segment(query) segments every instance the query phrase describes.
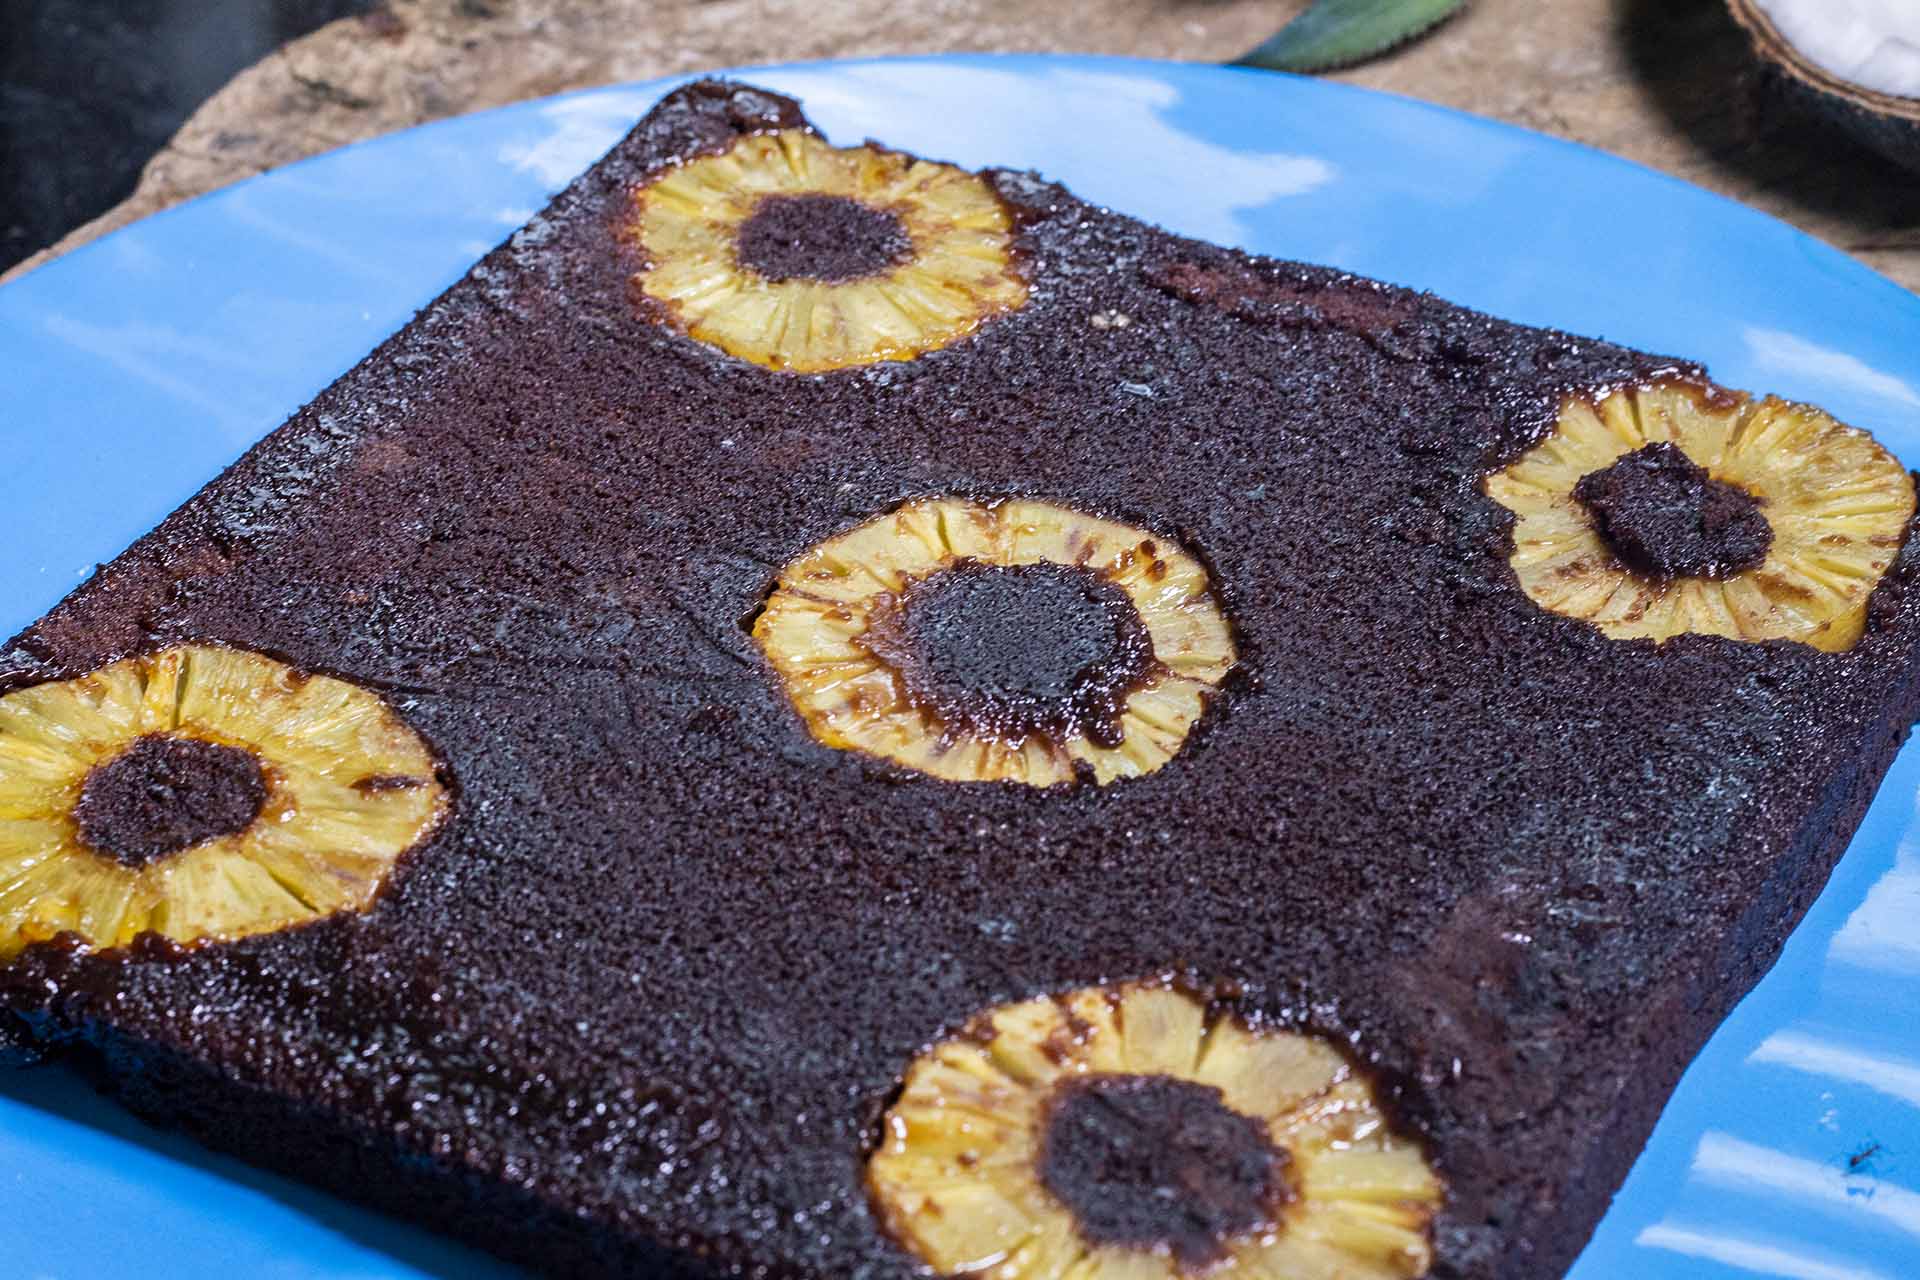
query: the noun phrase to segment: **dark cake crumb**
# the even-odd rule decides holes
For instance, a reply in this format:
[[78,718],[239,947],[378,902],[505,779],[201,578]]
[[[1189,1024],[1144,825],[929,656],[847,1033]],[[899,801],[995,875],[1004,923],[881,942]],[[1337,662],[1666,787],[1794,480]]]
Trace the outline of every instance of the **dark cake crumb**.
[[885,273],[905,261],[912,251],[912,242],[898,214],[847,197],[814,193],[797,195],[764,196],[736,233],[736,256],[742,266],[775,283],[799,278],[837,285]]
[[1104,745],[1114,745],[1126,697],[1153,668],[1152,646],[1138,612],[1124,591],[1085,568],[1049,563],[1000,566],[964,559],[908,586],[892,609],[877,618],[862,642],[902,675],[910,694],[945,723],[1006,742],[1040,734],[1056,739],[1080,734]]
[[1273,1227],[1279,1207],[1289,1198],[1286,1154],[1273,1145],[1260,1122],[1226,1107],[1217,1088],[1166,1076],[1080,1076],[1060,1085],[1047,1113],[1039,1170],[1040,1181],[1073,1214],[1082,1237],[1091,1244],[1166,1251],[1184,1268],[1199,1269],[1223,1260],[1227,1242]]
[[256,820],[267,797],[267,784],[256,755],[240,748],[194,739],[158,734],[145,736],[89,774],[73,812],[82,840],[92,848],[134,868],[211,839],[243,831]]
[[1572,492],[1592,513],[1603,539],[1631,570],[1654,579],[1692,576],[1720,579],[1737,575],[1763,563],[1773,540],[1772,530],[1756,499],[1740,488],[1710,478],[1708,473],[1672,443],[1656,442],[1621,456],[1612,465],[1583,477]]

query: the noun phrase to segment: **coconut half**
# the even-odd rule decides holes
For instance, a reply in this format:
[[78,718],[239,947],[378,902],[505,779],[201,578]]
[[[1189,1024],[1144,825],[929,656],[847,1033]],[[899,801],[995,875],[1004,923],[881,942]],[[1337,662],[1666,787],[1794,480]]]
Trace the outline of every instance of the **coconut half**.
[[1791,95],[1874,149],[1905,166],[1920,170],[1920,0],[1727,0],[1734,19],[1750,34],[1757,54]]

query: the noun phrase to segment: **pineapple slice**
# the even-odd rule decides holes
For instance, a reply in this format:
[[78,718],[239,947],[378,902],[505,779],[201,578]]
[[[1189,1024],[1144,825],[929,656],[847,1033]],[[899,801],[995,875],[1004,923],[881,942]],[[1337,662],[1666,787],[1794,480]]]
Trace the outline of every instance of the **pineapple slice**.
[[[1516,514],[1511,565],[1526,595],[1547,610],[1590,621],[1614,638],[1663,640],[1689,632],[1752,641],[1786,638],[1832,652],[1850,649],[1864,631],[1869,595],[1899,550],[1916,507],[1913,483],[1902,465],[1869,437],[1812,407],[1669,382],[1614,392],[1597,402],[1572,397],[1563,404],[1554,432],[1485,483],[1487,494]],[[1679,555],[1665,565],[1650,560],[1646,542],[1676,544],[1673,526],[1620,530],[1594,495],[1617,481],[1622,471],[1665,472],[1665,498],[1679,493],[1673,464],[1680,454],[1705,476],[1692,484],[1692,527],[1678,531]],[[1763,521],[1765,536],[1754,538],[1755,521]]]
[[1153,982],[1089,988],[993,1009],[913,1062],[867,1170],[868,1190],[887,1229],[935,1273],[1007,1280],[1161,1280],[1202,1274],[1277,1280],[1418,1280],[1433,1266],[1430,1224],[1444,1191],[1419,1144],[1393,1131],[1368,1085],[1339,1051],[1313,1035],[1252,1027],[1182,990]]
[[818,545],[786,566],[752,630],[813,737],[833,748],[861,751],[948,781],[1012,781],[1044,788],[1090,776],[1101,785],[1155,771],[1176,755],[1237,659],[1233,638],[1204,566],[1173,544],[1144,530],[1048,503],[1029,501],[985,503],[945,498],[915,501]]
[[694,159],[667,169],[633,193],[637,213],[631,229],[648,263],[636,278],[641,291],[692,337],[764,367],[810,374],[885,360],[908,360],[969,335],[985,318],[1023,306],[1028,291],[1013,262],[1011,224],[1004,206],[979,176],[867,145],[836,150],[810,131],[789,130],[743,137],[726,153]]
[[190,644],[117,663],[76,679],[24,688],[0,697],[0,958],[11,958],[32,943],[67,933],[96,948],[122,947],[148,931],[182,943],[267,932],[371,903],[399,857],[440,823],[450,803],[430,750],[375,694],[333,678],[307,675],[256,653]]

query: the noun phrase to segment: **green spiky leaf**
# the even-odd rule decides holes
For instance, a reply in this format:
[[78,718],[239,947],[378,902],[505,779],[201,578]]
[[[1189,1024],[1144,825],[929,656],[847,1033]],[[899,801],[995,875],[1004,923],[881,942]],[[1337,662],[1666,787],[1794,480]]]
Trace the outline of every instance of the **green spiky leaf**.
[[1316,72],[1348,66],[1375,56],[1423,34],[1464,7],[1465,0],[1318,0],[1306,11],[1257,48],[1236,60],[1234,64],[1298,72]]

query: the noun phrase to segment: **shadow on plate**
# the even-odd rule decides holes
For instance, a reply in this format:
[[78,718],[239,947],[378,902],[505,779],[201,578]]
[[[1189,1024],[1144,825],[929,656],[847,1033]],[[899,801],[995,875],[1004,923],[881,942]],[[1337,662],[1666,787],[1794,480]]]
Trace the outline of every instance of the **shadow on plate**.
[[1766,85],[1746,34],[1735,23],[1724,0],[1618,0],[1616,34],[1641,86],[1656,106],[1733,187],[1778,193],[1824,215],[1844,217],[1857,231],[1838,247],[1853,251],[1920,245],[1920,183],[1913,175],[1803,111]]

